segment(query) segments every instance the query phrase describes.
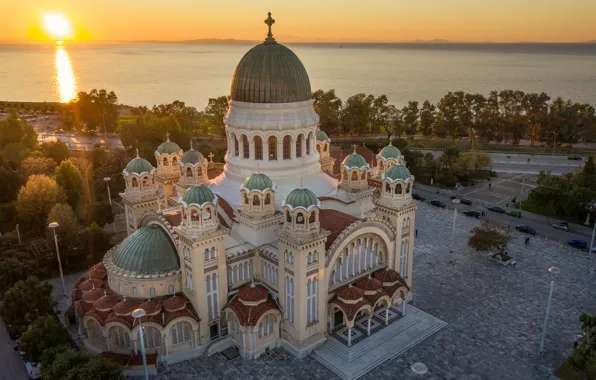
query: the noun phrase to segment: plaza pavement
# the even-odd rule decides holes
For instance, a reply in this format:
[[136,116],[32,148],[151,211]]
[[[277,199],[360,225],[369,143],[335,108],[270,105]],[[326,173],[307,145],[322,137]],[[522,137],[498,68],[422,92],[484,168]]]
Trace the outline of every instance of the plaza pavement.
[[[458,217],[454,236],[452,232],[453,213],[422,204],[418,209],[417,218],[418,237],[415,244],[413,286],[414,306],[447,322],[448,326],[402,355],[381,365],[361,378],[370,380],[409,379],[500,379],[548,379],[560,363],[571,353],[574,340],[579,327],[578,317],[583,312],[596,313],[596,257],[549,240],[532,238],[529,247],[523,245],[524,236],[515,232],[509,251],[518,264],[506,267],[486,259],[482,253],[476,253],[467,246],[469,231],[480,222],[472,218]],[[202,379],[276,379],[316,379],[335,380],[339,378],[310,356],[302,360],[296,359],[282,349],[252,362],[238,358],[228,362],[222,356],[202,357],[178,364],[160,367],[157,379],[169,380]],[[547,269],[551,266],[558,266],[562,271],[556,280],[544,355],[538,353],[540,335],[550,284]],[[425,375],[417,377],[409,367],[415,362],[424,362],[430,371]],[[448,253],[451,248],[455,251],[455,263],[449,263]]]

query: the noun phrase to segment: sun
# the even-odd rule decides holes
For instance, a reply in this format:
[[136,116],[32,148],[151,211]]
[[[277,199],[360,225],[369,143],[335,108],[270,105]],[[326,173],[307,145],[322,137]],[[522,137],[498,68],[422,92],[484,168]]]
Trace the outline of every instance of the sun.
[[69,21],[64,15],[57,13],[48,13],[44,15],[44,28],[46,32],[51,39],[60,40],[66,39],[69,35],[71,30]]

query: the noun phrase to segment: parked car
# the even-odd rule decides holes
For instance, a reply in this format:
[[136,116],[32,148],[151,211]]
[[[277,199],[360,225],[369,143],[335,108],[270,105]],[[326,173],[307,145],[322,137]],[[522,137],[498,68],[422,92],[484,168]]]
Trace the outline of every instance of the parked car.
[[15,345],[12,348],[12,350],[22,356],[26,354],[25,353],[21,348],[18,341],[17,341]]
[[473,210],[467,210],[463,212],[464,215],[472,217],[480,217],[481,213],[477,211]]
[[570,156],[569,155],[568,160],[582,160],[582,157],[577,155],[573,155],[575,156]]
[[499,213],[504,213],[507,211],[503,208],[498,206],[491,206],[487,208],[490,212],[491,211]]
[[585,248],[587,247],[587,243],[585,240],[577,239],[572,239],[574,240],[569,240],[568,243],[570,246],[578,248]]
[[472,205],[472,201],[468,199],[464,198],[460,198],[460,203],[466,205]]
[[557,223],[552,225],[552,227],[559,230],[566,231],[566,232],[570,231],[569,224],[566,222],[560,222],[562,223]]
[[27,371],[28,375],[30,379],[41,379],[41,367],[39,363],[32,363],[34,362],[25,361],[25,367]]
[[432,200],[430,203],[431,205],[442,208],[446,208],[446,205],[442,202],[438,200]]
[[535,229],[528,225],[518,225],[515,227],[517,231],[530,234],[533,235],[537,234],[536,233]]
[[413,199],[421,201],[425,201],[425,198],[419,194],[417,193],[413,193],[412,195]]
[[458,198],[454,195],[453,195],[449,197],[451,198],[449,199],[454,200]]
[[511,210],[506,213],[507,215],[519,218],[521,218],[521,211],[517,211]]

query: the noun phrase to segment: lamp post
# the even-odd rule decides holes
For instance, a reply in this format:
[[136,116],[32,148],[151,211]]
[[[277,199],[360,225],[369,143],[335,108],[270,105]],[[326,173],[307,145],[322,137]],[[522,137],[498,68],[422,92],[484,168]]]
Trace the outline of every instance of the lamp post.
[[[590,244],[588,248],[588,252],[590,253],[594,244],[594,242],[596,231],[596,220],[595,220]],[[592,210],[596,209],[596,203],[593,203],[592,206]],[[589,216],[588,217],[589,219]]]
[[59,223],[55,222],[52,222],[47,226],[53,230],[56,251],[59,268],[60,275],[63,288],[63,292],[66,296],[66,291],[63,273],[62,269],[60,256],[58,243],[57,239],[56,228],[59,227]]
[[553,147],[553,151],[552,156],[556,155],[555,154],[556,143],[556,139],[558,134],[557,132],[552,132],[554,135]]
[[111,193],[109,185],[109,181],[111,181],[111,179],[110,177],[106,177],[103,179],[105,183],[106,182],[108,194],[109,202],[110,206],[112,206]]
[[16,231],[19,243],[19,245],[22,245],[21,237],[19,227],[21,226],[18,224],[16,224]]
[[144,341],[142,324],[141,323],[141,318],[146,315],[146,313],[144,309],[138,308],[132,312],[132,316],[139,319],[139,331],[141,343],[141,348],[143,364],[144,368],[145,380],[148,380],[148,372],[146,359]]
[[556,267],[550,267],[548,270],[551,276],[551,282],[546,312],[543,327],[540,343],[540,353],[543,353],[545,337],[548,324],[548,320],[550,309],[554,284],[555,279],[556,275],[560,273],[560,269]]

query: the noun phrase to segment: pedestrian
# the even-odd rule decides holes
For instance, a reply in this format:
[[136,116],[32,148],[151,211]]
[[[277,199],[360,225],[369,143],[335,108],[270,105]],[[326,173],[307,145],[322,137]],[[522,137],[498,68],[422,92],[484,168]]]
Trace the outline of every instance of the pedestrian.
[[525,245],[528,246],[529,244],[530,239],[531,238],[527,237],[525,239]]
[[416,227],[415,232],[415,236],[416,238],[418,234],[418,230]]
[[454,258],[454,252],[455,251],[451,250],[449,252],[449,261],[450,263],[454,263],[455,259]]
[[506,203],[506,208],[510,207],[509,206],[509,203]]
[[490,182],[488,186],[489,190],[491,190],[491,188],[492,184]]

